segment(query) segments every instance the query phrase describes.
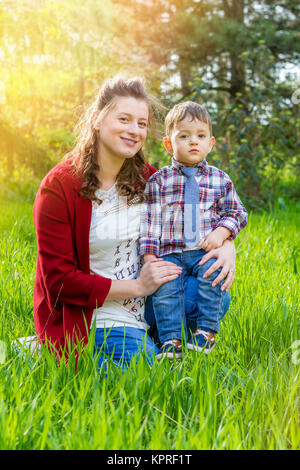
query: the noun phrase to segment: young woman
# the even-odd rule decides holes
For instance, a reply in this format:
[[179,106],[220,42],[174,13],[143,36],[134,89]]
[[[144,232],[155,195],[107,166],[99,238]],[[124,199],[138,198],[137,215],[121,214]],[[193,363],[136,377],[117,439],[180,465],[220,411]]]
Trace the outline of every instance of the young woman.
[[[140,79],[126,79],[118,77],[105,81],[97,97],[78,127],[80,131],[76,146],[66,159],[54,167],[42,181],[34,205],[34,219],[38,247],[36,276],[34,290],[34,317],[37,336],[42,342],[46,342],[59,355],[62,351],[86,345],[92,321],[96,322],[95,349],[101,348],[119,364],[124,360],[128,360],[142,348],[150,359],[156,347],[146,332],[148,328],[144,314],[145,297],[151,294],[162,284],[176,278],[182,272],[175,264],[158,259],[142,265],[138,255],[139,221],[139,209],[144,200],[144,189],[148,177],[156,171],[144,159],[142,148],[153,119],[152,99],[148,96]],[[225,279],[223,286],[227,291],[233,281],[234,275],[235,250],[233,242],[227,242],[220,249],[209,252],[203,262],[217,258],[207,272],[210,276],[219,266],[223,268],[215,283]],[[151,305],[147,316],[151,324]]]

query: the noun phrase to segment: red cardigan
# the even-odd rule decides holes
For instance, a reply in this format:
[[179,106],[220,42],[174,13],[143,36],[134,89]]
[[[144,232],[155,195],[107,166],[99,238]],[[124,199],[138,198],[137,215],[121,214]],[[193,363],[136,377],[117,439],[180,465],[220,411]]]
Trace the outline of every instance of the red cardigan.
[[[44,178],[37,193],[33,208],[33,214],[37,240],[37,261],[33,300],[35,328],[38,337],[42,342],[49,341],[57,352],[69,345],[73,345],[74,340],[81,340],[84,346],[87,342],[93,311],[97,307],[102,307],[111,286],[111,279],[106,278],[90,273],[89,260],[89,237],[92,209],[91,201],[83,197],[79,193],[82,182],[73,176],[70,164],[72,160],[66,160],[55,166]],[[157,170],[148,164],[144,176],[147,180]]]

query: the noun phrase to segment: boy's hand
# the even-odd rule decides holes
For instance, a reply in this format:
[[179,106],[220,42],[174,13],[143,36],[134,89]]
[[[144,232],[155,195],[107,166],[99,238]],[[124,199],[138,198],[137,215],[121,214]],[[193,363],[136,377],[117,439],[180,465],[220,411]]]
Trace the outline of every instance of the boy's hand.
[[215,230],[208,234],[205,238],[201,240],[198,246],[207,251],[218,248],[222,246],[224,241],[231,235],[231,231],[228,229],[224,227],[217,227]]

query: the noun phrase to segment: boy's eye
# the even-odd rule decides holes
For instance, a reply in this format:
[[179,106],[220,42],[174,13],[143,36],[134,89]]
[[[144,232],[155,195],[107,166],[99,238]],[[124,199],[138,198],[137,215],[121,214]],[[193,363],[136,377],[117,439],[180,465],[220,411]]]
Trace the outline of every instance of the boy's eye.
[[143,128],[147,127],[147,123],[145,122],[140,122],[139,125],[141,127],[145,127]]
[[123,123],[124,122],[128,121],[128,118],[126,117],[120,117],[120,119]]
[[204,138],[205,136],[205,134],[199,134],[200,139],[201,138]]

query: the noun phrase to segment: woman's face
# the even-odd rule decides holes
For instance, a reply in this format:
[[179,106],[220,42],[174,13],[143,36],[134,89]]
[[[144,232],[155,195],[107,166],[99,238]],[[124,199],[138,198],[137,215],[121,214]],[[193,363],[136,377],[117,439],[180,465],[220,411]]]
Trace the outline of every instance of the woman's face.
[[146,139],[147,133],[149,114],[148,104],[143,100],[138,99],[131,97],[117,97],[112,107],[109,111],[94,127],[99,130],[100,142],[100,154],[101,158],[107,156],[111,158],[132,158],[142,147]]

